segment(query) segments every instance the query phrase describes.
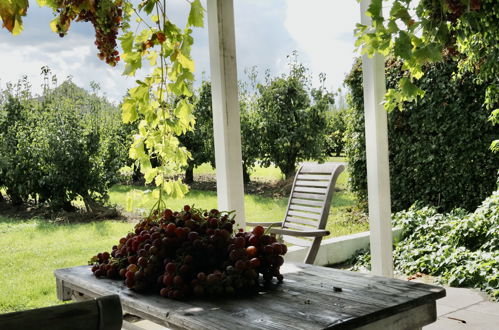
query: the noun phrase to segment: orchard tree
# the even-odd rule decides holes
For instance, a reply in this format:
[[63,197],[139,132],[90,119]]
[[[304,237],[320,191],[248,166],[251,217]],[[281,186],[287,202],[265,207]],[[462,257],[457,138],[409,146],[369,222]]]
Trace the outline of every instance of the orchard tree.
[[345,144],[344,140],[346,128],[346,116],[347,108],[341,109],[336,109],[328,113],[327,126],[326,141],[325,152],[327,156],[334,156],[339,157],[343,151]]
[[[316,89],[311,88],[306,68],[301,64],[297,62],[295,58],[290,64],[290,73],[272,79],[267,73],[266,82],[257,86],[259,94],[257,111],[259,118],[258,130],[261,140],[262,163],[265,167],[273,164],[277,166],[287,178],[295,173],[297,162],[309,159],[319,159],[323,157],[324,144],[326,128],[326,113],[334,101],[333,94],[329,92],[323,87]],[[321,83],[323,84],[325,78],[322,74]]]
[[[139,128],[129,151],[129,156],[136,161],[144,175],[146,183],[154,182],[158,187],[153,194],[159,199],[154,208],[164,207],[162,195],[182,196],[187,190],[187,186],[181,183],[179,175],[187,164],[190,155],[186,148],[181,146],[177,137],[192,129],[194,124],[193,106],[187,101],[192,94],[189,83],[193,80],[194,64],[190,55],[193,39],[191,35],[193,27],[203,27],[204,10],[199,0],[188,1],[190,8],[186,26],[181,28],[171,21],[168,12],[167,0],[146,0],[142,1],[120,0],[36,0],[40,6],[48,6],[53,10],[56,17],[50,23],[51,29],[62,37],[67,34],[73,21],[82,21],[89,22],[94,26],[98,57],[113,67],[122,59],[125,63],[124,75],[132,76],[142,68],[143,61],[148,61],[151,68],[144,78],[136,80],[137,86],[130,89],[122,104],[122,118],[125,123],[139,121]],[[14,34],[22,32],[22,19],[27,13],[29,0],[8,0],[0,2],[0,15],[4,27]],[[183,99],[173,109],[167,101],[172,95]],[[158,160],[158,167],[152,167],[151,158]],[[118,49],[118,38],[121,44],[122,54]]]
[[[385,106],[387,110],[403,109],[405,101],[413,101],[424,96],[425,92],[420,81],[424,74],[425,64],[442,61],[443,55],[451,57],[459,64],[454,76],[459,78],[467,72],[473,73],[477,83],[487,82],[488,86],[485,92],[484,104],[491,112],[489,119],[494,124],[499,123],[499,2],[495,0],[372,0],[366,14],[372,18],[372,28],[358,23],[356,31],[357,44],[365,54],[372,55],[376,52],[393,55],[395,59],[403,62],[404,74],[399,78],[396,88],[387,89]],[[499,138],[492,142],[491,150],[499,151]],[[388,9],[388,17],[383,17],[383,9]]]
[[180,141],[187,149],[191,153],[191,157],[185,170],[185,176],[184,183],[193,183],[193,169],[198,166],[208,161],[214,168],[215,161],[214,152],[213,123],[213,118],[211,92],[211,84],[207,81],[203,81],[201,86],[198,90],[198,94],[194,102],[194,108],[193,113],[196,118],[196,123],[193,131],[188,132],[180,137]]

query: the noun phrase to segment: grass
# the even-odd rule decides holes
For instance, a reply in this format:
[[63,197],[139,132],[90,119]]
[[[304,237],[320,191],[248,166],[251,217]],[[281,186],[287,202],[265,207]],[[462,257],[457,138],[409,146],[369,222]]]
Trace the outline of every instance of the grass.
[[[125,234],[133,228],[132,223],[113,220],[88,223],[70,224],[55,223],[36,218],[28,220],[13,219],[0,215],[0,268],[0,281],[3,285],[0,296],[0,313],[9,312],[59,304],[56,295],[55,279],[52,273],[55,269],[85,264],[91,256],[98,252],[108,250]],[[346,188],[349,173],[345,172],[338,178],[337,187],[342,189],[334,195],[327,228],[332,232],[331,236],[339,236],[368,230],[368,223],[352,219],[351,209],[356,205],[354,197]],[[245,195],[246,221],[277,221],[282,219],[287,205],[287,198],[274,198],[255,195]],[[153,205],[154,201],[145,187],[134,187],[118,185],[110,190],[110,201],[125,208],[130,192],[133,199],[133,189],[147,193],[136,199],[132,205],[136,211],[145,211]],[[170,208],[179,209],[186,204],[193,204],[203,208],[214,208],[217,203],[216,193],[212,191],[191,190],[183,199],[166,201]],[[260,174],[271,179],[282,174],[275,168],[257,168],[254,175]],[[196,170],[209,174],[214,170],[204,165]]]
[[0,313],[9,312],[58,304],[56,293],[55,279],[52,272],[56,269],[86,264],[90,257],[97,252],[109,249],[125,233],[131,229],[131,224],[118,221],[106,221],[83,224],[55,224],[42,219],[20,220],[0,216],[0,265],[2,269],[0,273],[0,281],[2,285],[0,297]]

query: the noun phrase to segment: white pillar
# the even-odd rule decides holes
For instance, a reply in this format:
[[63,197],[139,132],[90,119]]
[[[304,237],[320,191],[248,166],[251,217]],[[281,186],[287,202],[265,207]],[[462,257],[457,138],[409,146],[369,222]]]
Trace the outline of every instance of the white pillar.
[[207,0],[210,59],[214,129],[218,207],[221,210],[236,210],[236,222],[244,228],[245,219],[244,208],[244,193],[242,163],[241,141],[237,73],[234,16],[233,0]]
[[[382,104],[386,90],[385,83],[384,58],[381,54],[376,54],[372,59],[363,54],[362,61],[366,143],[368,194],[370,234],[371,266],[373,274],[392,277],[393,275],[392,233],[391,218],[390,183],[389,178],[387,114]],[[363,25],[371,26],[371,18],[365,15],[371,0],[361,0],[361,21]]]

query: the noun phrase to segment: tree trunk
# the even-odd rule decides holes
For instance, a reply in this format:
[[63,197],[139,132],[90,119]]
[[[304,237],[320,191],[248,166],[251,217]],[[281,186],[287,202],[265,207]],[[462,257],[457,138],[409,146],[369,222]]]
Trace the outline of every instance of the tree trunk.
[[244,184],[246,184],[250,183],[251,179],[250,178],[249,169],[248,171],[247,165],[246,167],[243,163],[243,180]]
[[184,180],[184,183],[190,184],[194,182],[193,175],[193,167],[194,166],[190,165],[186,168]]

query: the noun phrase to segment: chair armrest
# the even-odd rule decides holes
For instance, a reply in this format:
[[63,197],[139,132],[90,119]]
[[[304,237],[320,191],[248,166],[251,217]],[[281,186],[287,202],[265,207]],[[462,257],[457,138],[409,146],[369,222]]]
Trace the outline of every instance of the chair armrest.
[[330,234],[330,232],[326,230],[318,230],[304,231],[300,231],[288,229],[275,228],[271,228],[269,233],[273,233],[283,235],[297,236],[304,237],[319,237],[326,236]]
[[246,222],[245,224],[248,226],[256,226],[261,225],[259,226],[267,227],[271,225],[276,226],[282,226],[282,222]]

